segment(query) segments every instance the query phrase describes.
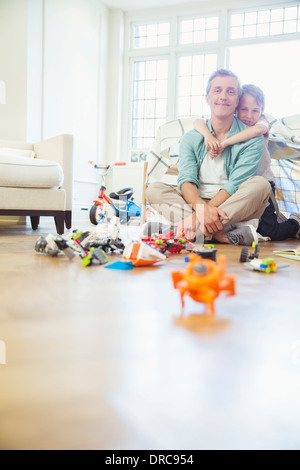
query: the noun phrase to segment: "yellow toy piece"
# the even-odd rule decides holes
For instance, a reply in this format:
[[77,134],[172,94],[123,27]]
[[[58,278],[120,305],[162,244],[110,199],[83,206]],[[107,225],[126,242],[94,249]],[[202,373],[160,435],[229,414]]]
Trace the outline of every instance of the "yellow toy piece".
[[235,275],[226,275],[226,260],[225,256],[220,256],[218,263],[210,259],[203,259],[199,256],[194,254],[189,256],[188,264],[184,271],[172,271],[172,276],[174,287],[179,290],[181,298],[182,310],[182,315],[184,312],[184,296],[188,295],[195,301],[204,303],[206,308],[206,313],[215,314],[214,301],[223,290],[228,292],[227,296],[231,296],[235,295]]

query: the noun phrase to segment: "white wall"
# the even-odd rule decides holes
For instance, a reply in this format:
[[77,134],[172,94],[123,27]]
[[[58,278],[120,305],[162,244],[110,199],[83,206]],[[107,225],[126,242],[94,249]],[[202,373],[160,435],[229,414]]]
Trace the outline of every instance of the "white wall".
[[0,80],[4,81],[6,85],[6,105],[0,105],[0,139],[17,140],[26,140],[27,88],[27,0],[0,0]]
[[88,164],[88,160],[99,161],[105,153],[106,133],[106,89],[108,10],[100,0],[29,0],[29,29],[28,33],[29,43],[28,66],[28,139],[32,141],[43,139],[62,133],[72,134],[74,138],[74,208],[79,210],[79,206],[84,205],[96,197],[98,188],[92,166]]

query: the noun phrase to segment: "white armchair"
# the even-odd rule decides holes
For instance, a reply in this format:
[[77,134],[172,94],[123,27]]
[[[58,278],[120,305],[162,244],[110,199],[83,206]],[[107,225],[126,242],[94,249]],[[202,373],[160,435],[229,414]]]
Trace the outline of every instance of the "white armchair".
[[69,229],[72,223],[72,190],[73,168],[73,139],[71,135],[62,134],[36,143],[0,140],[0,215],[7,215],[30,216],[33,230],[37,230],[41,216],[53,216],[58,234],[63,234],[65,225]]

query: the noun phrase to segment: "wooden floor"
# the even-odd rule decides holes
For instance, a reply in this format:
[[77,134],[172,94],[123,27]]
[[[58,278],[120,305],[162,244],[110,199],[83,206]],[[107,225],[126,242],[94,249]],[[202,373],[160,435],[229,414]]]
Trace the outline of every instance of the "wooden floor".
[[[228,298],[222,296],[217,300],[215,321],[207,322],[204,316],[191,328],[177,325],[180,309],[179,292],[173,289],[170,271],[185,268],[184,254],[170,256],[161,266],[123,271],[107,269],[102,266],[82,268],[79,257],[70,261],[66,257],[52,258],[34,252],[35,241],[41,233],[54,233],[54,225],[41,226],[38,232],[32,232],[30,227],[0,227],[0,347],[6,346],[6,364],[0,365],[0,449],[77,449],[134,450],[239,449],[300,449],[300,262],[288,261],[289,267],[272,275],[248,271],[239,261],[240,247],[218,245],[218,255],[225,254],[227,258],[227,272],[236,274],[236,296]],[[286,242],[261,244],[262,257],[269,256],[276,249],[299,246],[299,239]],[[202,305],[191,300],[187,302],[186,315],[201,313]]]

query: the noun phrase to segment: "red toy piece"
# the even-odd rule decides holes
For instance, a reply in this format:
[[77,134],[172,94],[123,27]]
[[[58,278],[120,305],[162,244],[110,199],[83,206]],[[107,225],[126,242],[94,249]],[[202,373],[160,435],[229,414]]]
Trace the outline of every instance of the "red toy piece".
[[224,256],[220,256],[218,264],[210,259],[203,259],[199,256],[195,254],[189,255],[188,265],[184,271],[172,271],[172,276],[174,287],[180,291],[182,308],[182,316],[184,312],[184,296],[188,295],[195,301],[204,303],[206,307],[206,313],[214,314],[214,300],[219,296],[221,291],[227,291],[229,296],[235,295],[235,276],[226,274],[226,259]]
[[184,249],[192,251],[193,247],[191,243],[186,240],[184,231],[182,231],[181,237],[176,238],[174,235],[174,230],[172,230],[166,234],[153,234],[149,237],[144,237],[140,240],[145,243],[146,243],[162,253],[168,252],[171,253],[180,253]]

